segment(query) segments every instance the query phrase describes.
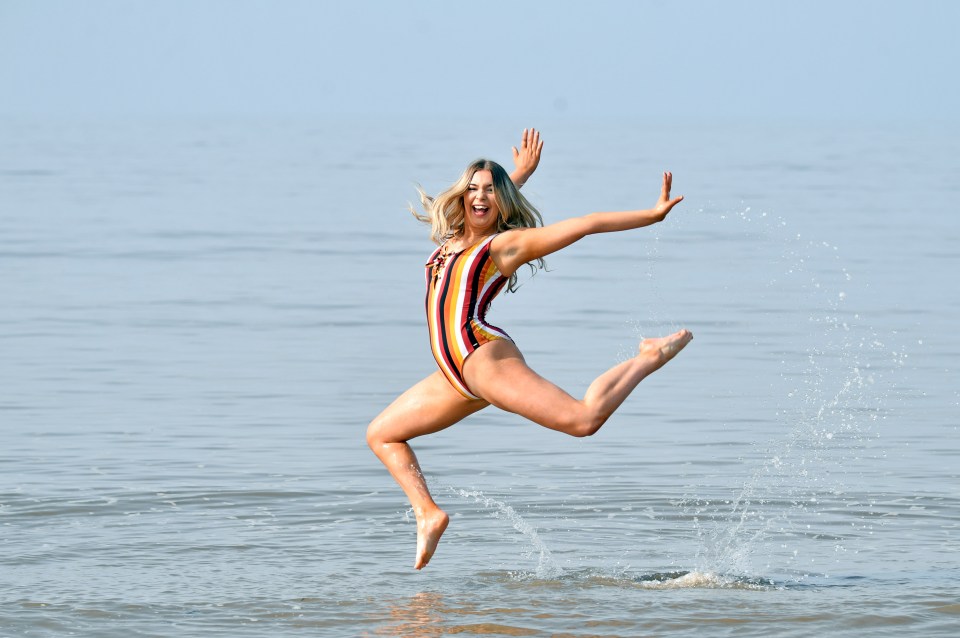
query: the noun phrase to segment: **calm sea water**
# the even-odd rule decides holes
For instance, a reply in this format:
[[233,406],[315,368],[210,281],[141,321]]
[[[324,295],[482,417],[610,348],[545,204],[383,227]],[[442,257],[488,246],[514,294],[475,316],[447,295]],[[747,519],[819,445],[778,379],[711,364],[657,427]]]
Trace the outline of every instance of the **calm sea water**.
[[[126,122],[3,122],[0,137],[0,635],[174,636],[388,635],[633,636],[695,631],[705,635],[956,635],[960,630],[960,385],[958,381],[958,129],[932,126],[597,123],[555,122]],[[675,172],[675,191],[688,197],[663,225],[584,241],[549,259],[548,268],[495,302],[491,318],[514,336],[533,367],[578,395],[598,373],[634,352],[639,339],[689,327],[697,338],[682,355],[644,383],[597,437],[570,439],[492,409],[414,444],[437,498],[452,522],[429,568],[413,571],[415,528],[402,493],[364,444],[365,424],[400,392],[433,370],[422,311],[422,264],[431,249],[425,230],[404,211],[416,181],[436,192],[478,155],[508,162],[522,126],[541,125],[547,141],[543,163],[525,191],[550,221],[581,213],[653,204],[661,170]]]

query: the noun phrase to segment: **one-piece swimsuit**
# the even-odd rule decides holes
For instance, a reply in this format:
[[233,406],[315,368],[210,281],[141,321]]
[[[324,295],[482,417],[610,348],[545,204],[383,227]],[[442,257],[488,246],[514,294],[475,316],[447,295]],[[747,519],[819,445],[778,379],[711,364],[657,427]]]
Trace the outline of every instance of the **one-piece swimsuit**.
[[479,399],[468,387],[463,376],[463,365],[469,355],[484,343],[500,339],[512,340],[504,331],[488,323],[485,316],[491,302],[508,282],[508,278],[502,275],[490,256],[490,244],[496,234],[458,252],[447,253],[445,244],[435,249],[425,266],[426,286],[426,312],[432,352],[442,372],[454,388],[467,398]]

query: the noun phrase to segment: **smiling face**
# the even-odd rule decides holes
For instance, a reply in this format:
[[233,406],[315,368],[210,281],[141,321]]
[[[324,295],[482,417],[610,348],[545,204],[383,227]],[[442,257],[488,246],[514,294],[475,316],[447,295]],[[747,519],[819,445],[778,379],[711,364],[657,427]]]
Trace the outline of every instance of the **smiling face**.
[[467,229],[485,234],[491,233],[495,231],[500,212],[495,193],[492,173],[488,170],[478,170],[473,175],[463,196],[463,202],[465,214],[465,225]]

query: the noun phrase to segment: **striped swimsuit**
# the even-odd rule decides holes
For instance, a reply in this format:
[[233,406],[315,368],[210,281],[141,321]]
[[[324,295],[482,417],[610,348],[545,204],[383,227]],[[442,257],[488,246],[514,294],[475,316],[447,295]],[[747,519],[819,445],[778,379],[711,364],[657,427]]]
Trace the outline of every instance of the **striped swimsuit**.
[[489,247],[494,235],[473,246],[452,254],[443,254],[443,245],[435,250],[426,265],[426,311],[432,352],[442,372],[454,388],[470,400],[479,398],[470,391],[463,377],[463,364],[467,357],[482,344],[499,339],[512,340],[505,332],[485,322],[485,314],[491,302],[508,281],[498,270],[491,257]]

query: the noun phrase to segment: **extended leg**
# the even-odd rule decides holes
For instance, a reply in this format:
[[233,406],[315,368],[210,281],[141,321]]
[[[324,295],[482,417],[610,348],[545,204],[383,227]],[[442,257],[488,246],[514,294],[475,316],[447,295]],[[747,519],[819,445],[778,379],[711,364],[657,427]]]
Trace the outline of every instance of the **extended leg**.
[[418,538],[415,568],[420,569],[428,563],[448,523],[448,516],[436,505],[428,489],[416,456],[407,441],[413,438],[442,430],[488,405],[485,401],[470,401],[461,396],[438,371],[406,391],[369,424],[367,431],[367,443],[384,464],[408,497],[416,516]]
[[491,342],[478,349],[467,359],[464,371],[468,385],[474,393],[500,408],[519,414],[541,425],[575,436],[589,436],[597,431],[645,377],[660,368],[686,346],[692,338],[692,334],[685,329],[666,337],[644,340],[634,358],[615,366],[595,379],[581,400],[576,399],[529,368],[515,345],[508,341]]

